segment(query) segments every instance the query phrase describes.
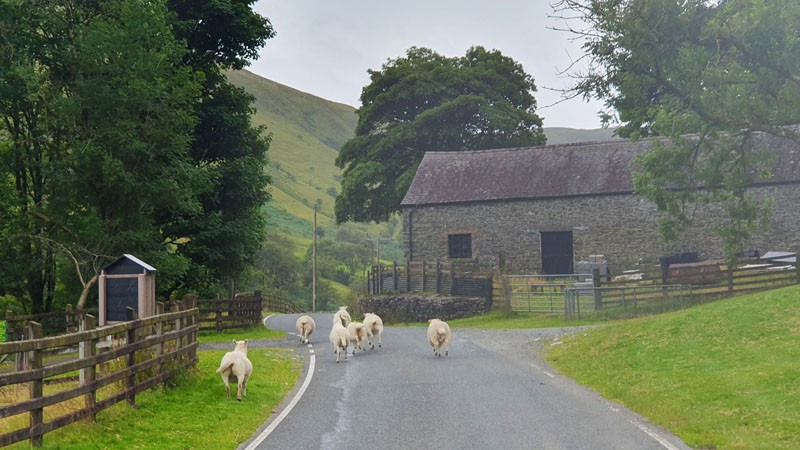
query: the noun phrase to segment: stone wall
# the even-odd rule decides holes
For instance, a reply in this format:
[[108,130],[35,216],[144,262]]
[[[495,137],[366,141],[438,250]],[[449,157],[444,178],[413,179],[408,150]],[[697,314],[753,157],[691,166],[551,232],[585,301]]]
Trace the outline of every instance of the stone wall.
[[395,295],[382,295],[363,298],[358,301],[358,311],[363,314],[371,312],[379,315],[385,323],[395,323],[427,322],[430,318],[439,318],[443,320],[479,315],[488,311],[491,306],[485,298],[473,297],[455,297],[435,295],[431,296],[416,294],[397,294]]
[[[691,214],[697,224],[679,243],[664,244],[657,231],[657,212],[654,206],[642,197],[628,194],[568,198],[506,201],[428,206],[404,209],[403,215],[405,257],[413,261],[434,260],[448,261],[448,234],[467,233],[472,235],[472,260],[493,262],[507,273],[538,273],[541,269],[541,254],[540,233],[550,231],[572,231],[574,262],[585,260],[591,255],[604,255],[612,272],[657,266],[659,257],[684,252],[698,252],[701,259],[724,257],[722,242],[713,232],[723,216],[718,209],[700,204]],[[742,250],[779,250],[800,251],[800,189],[797,185],[764,186],[750,191],[773,204],[774,214],[769,228],[758,233]]]

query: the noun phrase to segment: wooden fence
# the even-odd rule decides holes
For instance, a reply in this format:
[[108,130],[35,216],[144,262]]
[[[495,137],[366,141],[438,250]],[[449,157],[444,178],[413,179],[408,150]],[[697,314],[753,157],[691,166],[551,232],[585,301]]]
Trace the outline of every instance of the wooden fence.
[[[0,344],[0,355],[12,355],[21,361],[21,370],[0,374],[0,390],[7,396],[25,398],[21,401],[0,405],[0,447],[28,439],[32,446],[42,446],[44,434],[83,419],[94,420],[99,412],[121,401],[135,405],[136,394],[168,379],[173,369],[195,366],[197,360],[197,309],[190,301],[184,305],[176,303],[172,312],[165,313],[163,304],[157,304],[158,315],[136,320],[134,310],[129,309],[130,321],[97,328],[95,316],[85,315],[77,332],[61,336],[43,337],[42,325],[34,321],[28,322],[28,340]],[[53,355],[45,360],[44,355]]]
[[261,325],[262,311],[269,311],[285,313],[301,313],[304,309],[283,298],[272,294],[263,295],[260,291],[250,294],[238,294],[235,298],[219,299],[201,299],[196,301],[199,311],[200,331],[213,330],[220,332],[227,329],[246,328]]
[[43,332],[45,336],[66,334],[74,332],[79,329],[79,325],[84,315],[88,314],[96,316],[98,309],[96,308],[78,311],[73,309],[72,304],[67,304],[64,311],[55,311],[51,312],[27,315],[16,315],[10,310],[6,310],[5,316],[7,341],[14,341],[22,338],[29,322],[33,321],[43,325]]
[[[800,272],[796,265],[775,264],[762,261],[750,261],[730,270],[724,261],[705,261],[700,263],[672,264],[661,273],[644,274],[640,280],[629,279],[610,281],[595,274],[589,282],[580,282],[578,275],[505,275],[503,279],[506,307],[514,311],[562,314],[568,319],[584,316],[594,311],[608,317],[629,317],[644,314],[675,309],[717,298],[776,288],[800,283]],[[616,307],[620,310],[613,316]]]
[[395,263],[389,266],[372,267],[367,274],[368,294],[375,294],[409,292],[424,292],[459,296],[482,297],[491,302],[493,295],[493,279],[491,269],[471,264],[442,263],[438,261],[424,261],[414,262],[406,261],[403,267]]

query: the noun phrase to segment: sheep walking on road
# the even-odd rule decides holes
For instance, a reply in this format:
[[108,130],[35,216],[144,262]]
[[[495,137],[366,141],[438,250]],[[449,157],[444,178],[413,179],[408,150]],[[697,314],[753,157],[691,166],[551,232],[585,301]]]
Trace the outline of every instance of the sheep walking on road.
[[237,400],[241,401],[243,396],[246,396],[246,388],[247,382],[252,374],[253,367],[251,362],[247,357],[247,348],[249,340],[242,340],[238,341],[234,339],[233,342],[234,346],[234,350],[225,354],[222,359],[220,366],[215,372],[220,373],[226,389],[227,398],[230,399],[230,377],[235,376],[237,380]]
[[342,325],[346,328],[352,321],[351,317],[347,311],[347,306],[341,306],[334,316],[336,318],[338,318]]
[[366,329],[363,323],[355,322],[355,321],[350,323],[347,327],[350,343],[353,347],[352,354],[355,355],[357,349],[364,351],[366,346],[367,334]]
[[365,313],[363,323],[366,329],[368,343],[373,350],[375,346],[374,342],[377,337],[378,347],[382,347],[382,341],[383,323],[381,318],[377,314],[371,313]]
[[349,334],[347,329],[343,325],[341,319],[337,313],[333,317],[333,325],[329,337],[330,341],[333,346],[334,353],[336,354],[336,362],[338,363],[340,359],[340,352],[344,350],[344,359],[347,360],[347,354],[349,343]]
[[303,315],[298,318],[296,322],[296,326],[298,333],[300,337],[300,341],[307,344],[309,342],[309,338],[315,329],[315,324],[314,319],[307,315]]
[[441,348],[444,347],[446,357],[449,352],[449,345],[451,337],[451,332],[448,324],[438,318],[429,320],[429,325],[427,333],[429,344],[431,345],[436,356],[441,356]]

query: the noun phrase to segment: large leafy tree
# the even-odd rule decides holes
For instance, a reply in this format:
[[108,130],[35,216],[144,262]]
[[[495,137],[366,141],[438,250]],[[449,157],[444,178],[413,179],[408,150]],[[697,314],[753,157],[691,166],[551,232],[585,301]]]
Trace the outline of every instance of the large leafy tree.
[[369,71],[371,82],[362,92],[355,137],[345,144],[337,157],[336,164],[343,169],[342,191],[336,198],[335,209],[337,222],[355,221],[362,222],[386,220],[397,211],[424,153],[428,151],[457,151],[545,144],[546,139],[542,129],[542,119],[536,115],[535,82],[519,63],[495,50],[488,51],[481,47],[470,48],[463,57],[447,58],[429,49],[412,47],[404,57],[390,60],[377,71]]
[[800,37],[797,32],[800,15],[800,3],[790,0],[687,0],[561,0],[555,4],[556,10],[581,21],[581,26],[573,23],[571,30],[583,37],[587,70],[576,74],[578,81],[572,93],[603,98],[620,123],[619,134],[626,137],[667,136],[670,140],[655,143],[652,150],[639,159],[642,171],[635,179],[636,189],[654,202],[664,214],[660,229],[667,241],[677,240],[692,224],[692,211],[699,205],[716,202],[728,214],[715,231],[723,238],[728,256],[732,259],[752,232],[769,217],[769,202],[754,199],[746,188],[758,176],[768,178],[769,154],[751,145],[751,134],[757,132],[798,140],[797,127],[788,126],[800,123]]
[[74,268],[82,286],[81,304],[92,286],[100,266],[123,252],[133,252],[152,262],[182,266],[181,258],[170,251],[170,236],[163,233],[174,221],[199,210],[194,193],[198,173],[187,152],[195,120],[194,105],[200,86],[191,71],[180,63],[185,47],[172,36],[163,3],[138,0],[118,0],[96,3],[50,0],[0,3],[0,112],[3,128],[0,132],[0,187],[14,190],[0,196],[4,218],[2,266],[14,276],[4,277],[2,290],[28,300],[33,313],[50,309],[56,287],[57,262],[61,261]]
[[194,130],[190,153],[195,163],[203,172],[204,187],[200,193],[201,211],[176,226],[173,232],[188,238],[178,251],[194,262],[184,283],[194,287],[232,280],[239,276],[260,247],[264,237],[264,215],[261,207],[270,199],[266,187],[270,181],[265,171],[269,141],[264,129],[251,124],[253,97],[227,81],[224,72],[231,69],[241,69],[258,56],[257,50],[275,34],[269,20],[251,10],[255,0],[224,0],[199,2],[195,0],[168,0],[168,6],[174,12],[173,27],[177,36],[188,43],[184,62],[204,75],[203,87],[197,107],[198,122]]

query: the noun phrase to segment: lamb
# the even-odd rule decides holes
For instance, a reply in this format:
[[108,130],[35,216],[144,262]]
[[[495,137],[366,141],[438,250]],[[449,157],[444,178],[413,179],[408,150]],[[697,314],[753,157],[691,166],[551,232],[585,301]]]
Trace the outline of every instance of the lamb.
[[377,314],[371,313],[365,313],[363,323],[366,329],[368,343],[374,350],[374,340],[377,336],[378,347],[382,347],[381,337],[383,330],[383,323],[381,318]]
[[350,324],[352,320],[351,317],[347,311],[347,306],[341,306],[337,312],[336,312],[334,317],[339,318],[342,324],[345,328]]
[[363,323],[353,321],[347,327],[349,335],[349,339],[350,343],[353,347],[352,353],[355,355],[356,349],[365,350],[365,343],[367,339],[367,332],[365,327]]
[[234,345],[234,350],[225,354],[222,359],[220,366],[215,372],[220,373],[226,389],[227,398],[230,399],[230,388],[229,384],[230,376],[235,376],[237,379],[237,400],[241,401],[243,396],[246,396],[246,387],[248,379],[252,376],[253,365],[247,357],[248,345],[249,340],[242,340],[238,341],[234,339],[232,341]]
[[296,323],[296,327],[300,336],[300,342],[308,344],[310,335],[314,332],[315,328],[315,324],[314,319],[307,315],[302,315],[297,319]]
[[346,328],[342,325],[342,321],[338,314],[335,314],[332,321],[333,323],[332,329],[329,336],[330,341],[333,346],[334,353],[336,354],[336,362],[339,363],[341,350],[344,349],[344,359],[347,360],[347,352],[349,344],[349,334]]
[[451,332],[448,324],[440,319],[436,318],[429,320],[428,332],[427,332],[429,344],[432,346],[434,353],[437,357],[441,355],[440,351],[441,347],[444,347],[446,357],[449,352],[449,345],[451,337]]

